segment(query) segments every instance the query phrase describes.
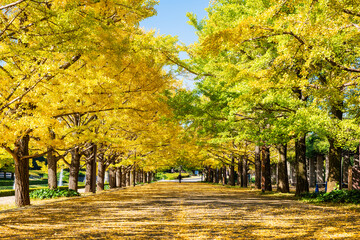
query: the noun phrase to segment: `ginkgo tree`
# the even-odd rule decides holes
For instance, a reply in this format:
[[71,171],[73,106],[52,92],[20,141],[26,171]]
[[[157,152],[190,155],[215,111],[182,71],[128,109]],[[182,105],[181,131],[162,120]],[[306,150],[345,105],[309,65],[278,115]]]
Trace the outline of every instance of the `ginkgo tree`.
[[[354,114],[357,90],[359,45],[357,40],[360,32],[358,26],[359,9],[353,2],[331,1],[268,1],[256,0],[240,1],[219,0],[212,2],[208,10],[208,17],[199,22],[194,15],[189,15],[190,23],[198,30],[199,42],[189,47],[188,52],[191,57],[190,61],[178,63],[182,68],[196,74],[200,81],[197,90],[207,98],[201,108],[203,118],[209,119],[210,126],[216,126],[226,121],[228,128],[220,130],[223,135],[236,134],[238,139],[247,139],[261,145],[285,144],[292,139],[296,139],[297,194],[308,190],[306,173],[305,142],[306,133],[313,132],[326,136],[330,143],[329,155],[330,159],[329,189],[333,189],[340,181],[341,146],[353,145],[354,140],[358,138],[357,118]],[[252,131],[259,127],[262,131]]]
[[[139,21],[154,14],[153,6],[155,1],[142,1],[31,1],[3,1],[1,26],[3,30],[1,34],[2,87],[1,117],[2,147],[12,155],[15,161],[16,183],[16,203],[20,206],[29,204],[28,189],[28,160],[34,156],[42,155],[29,150],[30,137],[38,140],[39,146],[55,148],[66,134],[58,134],[60,138],[51,136],[48,130],[66,128],[66,117],[73,118],[76,126],[75,130],[64,130],[73,133],[80,132],[78,116],[97,112],[142,107],[151,105],[147,96],[155,97],[157,91],[161,91],[169,77],[162,73],[161,58],[145,58],[150,54],[157,56],[151,52],[158,47],[151,44],[157,41],[151,34],[147,35],[138,27]],[[142,46],[139,41],[148,41]],[[75,141],[85,143],[79,138]]]

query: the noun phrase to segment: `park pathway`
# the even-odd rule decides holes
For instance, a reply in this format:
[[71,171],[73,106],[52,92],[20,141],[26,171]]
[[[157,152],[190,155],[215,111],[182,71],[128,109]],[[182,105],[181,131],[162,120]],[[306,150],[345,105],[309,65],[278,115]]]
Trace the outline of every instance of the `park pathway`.
[[17,209],[8,210],[0,212],[0,233],[1,239],[168,239],[360,239],[360,212],[349,208],[339,207],[327,207],[304,204],[297,201],[272,198],[259,195],[256,191],[232,188],[202,183],[174,183],[164,182],[104,192],[103,193]]

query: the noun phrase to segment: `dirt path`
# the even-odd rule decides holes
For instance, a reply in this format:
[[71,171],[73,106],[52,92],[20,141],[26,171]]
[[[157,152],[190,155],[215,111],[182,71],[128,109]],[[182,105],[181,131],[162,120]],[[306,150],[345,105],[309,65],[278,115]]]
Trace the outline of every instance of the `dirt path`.
[[228,188],[200,183],[157,183],[148,185],[103,193],[90,196],[19,209],[0,212],[0,235],[2,239],[151,239],[325,239],[360,239],[360,213],[344,209],[339,210],[332,207],[322,207],[303,204],[296,201],[270,199],[247,190]]

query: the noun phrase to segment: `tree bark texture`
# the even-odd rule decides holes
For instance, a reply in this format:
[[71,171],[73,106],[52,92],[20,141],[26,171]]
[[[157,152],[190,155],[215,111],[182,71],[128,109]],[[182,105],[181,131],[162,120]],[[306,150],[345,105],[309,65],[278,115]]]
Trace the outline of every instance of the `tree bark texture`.
[[242,187],[243,185],[242,180],[243,170],[243,166],[242,155],[239,159],[238,157],[238,171],[237,182],[238,180],[237,185],[238,185]]
[[116,188],[116,173],[114,168],[109,168],[109,185],[110,189]]
[[309,187],[315,187],[316,183],[316,171],[315,167],[316,167],[315,163],[316,161],[316,157],[312,157],[308,159],[308,165],[309,163],[308,169],[309,169],[308,173]]
[[309,192],[309,187],[307,177],[306,156],[306,137],[304,134],[303,136],[296,140],[295,143],[295,160],[296,180],[296,194],[298,197],[301,193],[305,192]]
[[137,176],[136,171],[136,167],[134,164],[133,168],[133,172],[132,170],[133,176],[133,183],[132,183],[135,188],[136,184],[136,178]]
[[241,185],[243,187],[247,187],[248,185],[248,171],[247,160],[247,156],[243,156],[242,161],[243,165],[242,163],[242,173],[241,180],[242,178]]
[[287,145],[285,144],[283,144],[278,146],[279,155],[278,170],[278,178],[277,191],[279,191],[283,193],[287,193],[290,191],[289,188],[289,184],[287,168]]
[[231,186],[235,186],[235,158],[233,155],[231,158],[230,173],[229,179],[229,183]]
[[95,193],[96,191],[96,162],[97,148],[96,144],[92,144],[92,146],[88,154],[87,153],[86,166],[86,175],[85,192],[91,192]]
[[255,146],[255,178],[255,186],[257,189],[261,189],[261,159],[260,146]]
[[316,160],[316,183],[324,183],[324,156],[322,155],[317,155]]
[[351,153],[348,151],[347,151],[343,154],[344,158],[343,156],[342,172],[343,173],[342,182],[347,184],[348,182],[348,172],[349,166],[351,166],[350,157]]
[[30,205],[29,188],[29,158],[21,159],[25,156],[29,156],[29,142],[30,138],[28,134],[16,141],[14,155],[17,157],[14,157],[15,165],[15,202],[18,207]]
[[127,170],[126,179],[126,186],[130,186],[131,184],[131,169],[129,169]]
[[222,184],[225,185],[227,184],[227,179],[226,170],[226,166],[223,166],[222,171]]
[[49,146],[47,155],[48,171],[48,185],[49,189],[56,189],[57,187],[57,160],[55,156],[54,157],[54,152],[52,147],[50,147]]
[[97,191],[101,191],[104,190],[105,180],[105,165],[103,161],[101,161],[101,158],[98,158],[98,169],[97,186]]
[[[327,191],[329,192],[335,189],[337,185],[341,188],[342,188],[341,179],[341,170],[342,152],[342,148],[336,145],[336,139],[329,137],[328,140],[330,144],[329,151],[329,172],[327,186]],[[343,101],[339,100],[335,100],[331,102],[331,113],[334,119],[341,121],[343,118],[342,105],[343,107]]]
[[122,172],[120,167],[118,167],[115,169],[116,179],[116,186],[117,188],[121,188],[122,186]]
[[262,159],[261,164],[262,186],[262,190],[265,191],[272,191],[271,178],[271,174],[270,155],[270,147],[268,146],[263,146],[262,149]]
[[69,189],[76,191],[78,190],[78,178],[80,166],[80,157],[81,159],[80,151],[78,147],[76,147],[72,149],[70,153],[71,153],[71,161],[70,165],[69,182]]
[[208,169],[209,173],[209,182],[212,183],[213,181],[214,176],[213,171],[213,169],[209,167],[209,171]]
[[125,187],[126,187],[127,173],[126,167],[122,166],[122,186]]
[[327,186],[327,191],[329,192],[335,189],[337,185],[340,186],[341,178],[341,166],[342,148],[335,146],[335,140],[331,139],[328,139],[329,143],[330,143],[329,154],[329,172]]

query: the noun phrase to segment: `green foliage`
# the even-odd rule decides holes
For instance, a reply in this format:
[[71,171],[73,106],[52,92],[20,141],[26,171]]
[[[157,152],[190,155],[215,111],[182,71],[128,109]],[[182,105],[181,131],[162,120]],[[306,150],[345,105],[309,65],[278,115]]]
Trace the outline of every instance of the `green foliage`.
[[349,203],[360,204],[360,191],[358,190],[349,190],[351,191],[345,190],[335,190],[330,192],[324,193],[325,192],[313,193],[305,193],[301,195],[301,199],[313,202],[323,202],[344,203]]
[[306,139],[306,154],[308,158],[313,157],[319,154],[323,155],[328,153],[329,146],[329,142],[324,137],[320,137],[319,135],[313,133],[309,135],[308,135]]
[[73,190],[69,189],[37,189],[39,190],[35,190],[30,193],[30,198],[36,199],[34,198],[43,199],[53,198],[62,197],[70,197],[79,196],[81,195],[77,192]]
[[[156,179],[159,180],[165,179],[168,180],[173,180],[178,179],[179,175],[179,173],[178,172],[174,173],[168,173],[158,172],[156,175]],[[183,173],[181,174],[182,178],[186,178],[190,177],[190,174],[188,173]]]
[[0,197],[13,196],[15,195],[15,190],[11,189],[9,190],[0,190]]
[[156,180],[158,180],[167,179],[167,175],[166,174],[162,172],[158,172],[157,174],[156,172]]
[[[43,179],[45,180],[30,180],[30,188],[48,187],[48,183],[47,179]],[[14,184],[14,180],[10,180],[11,179],[7,180],[0,180],[0,190],[11,189],[13,189]]]

